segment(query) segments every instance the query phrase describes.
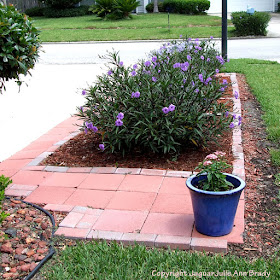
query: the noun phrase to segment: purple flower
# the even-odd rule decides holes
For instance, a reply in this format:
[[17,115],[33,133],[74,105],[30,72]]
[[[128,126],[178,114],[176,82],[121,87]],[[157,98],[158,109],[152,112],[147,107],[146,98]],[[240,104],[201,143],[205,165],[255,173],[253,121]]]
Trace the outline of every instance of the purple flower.
[[136,76],[136,72],[134,70],[131,72],[131,76],[134,76],[132,77]]
[[222,56],[216,56],[216,58],[221,64],[222,66],[225,62]]
[[120,60],[119,66],[123,66],[123,62],[121,61]]
[[194,49],[194,53],[197,53],[199,51],[195,50]]
[[116,125],[118,127],[123,125],[123,123],[121,119],[117,119],[115,123],[115,127]]
[[203,75],[201,74],[198,75],[200,81],[203,82],[204,80],[203,79]]
[[162,72],[160,71],[162,70],[158,70],[158,73]]
[[187,55],[187,60],[191,60],[191,56],[189,55]]
[[152,81],[155,82],[157,81],[157,78],[156,77],[152,77]]
[[237,91],[234,92],[234,96],[237,100],[239,96],[239,95]]
[[193,81],[191,82],[192,86],[195,86],[195,82]]
[[209,62],[210,62],[211,59],[209,58],[208,57],[206,61]]
[[88,129],[86,127],[84,130],[85,134],[89,133],[88,132]]
[[138,65],[136,63],[134,66],[133,64],[133,69],[137,69]]
[[169,112],[170,112],[174,111],[176,106],[172,104],[170,104],[168,108]]
[[230,128],[234,128],[235,126],[233,122],[231,122],[229,126]]
[[184,77],[183,81],[184,85],[186,83],[186,79]]
[[98,130],[99,129],[95,126],[93,126],[92,130],[96,133]]
[[178,68],[182,65],[179,63],[175,63],[173,66],[173,68]]
[[113,72],[110,70],[106,73],[110,76],[110,74],[111,76]]
[[[206,86],[212,79],[211,77],[208,77],[205,82]],[[210,84],[211,84],[211,83],[210,82]]]
[[240,126],[242,122],[242,117],[240,115],[238,118],[238,126]]
[[227,110],[225,113],[225,114],[226,119],[229,115],[229,112]]
[[132,93],[131,97],[134,98],[139,98],[140,96],[140,92],[136,91],[138,92],[132,92]]
[[93,129],[93,124],[91,122],[87,123],[89,122],[85,122],[85,124],[88,130],[89,129]]
[[218,72],[221,70],[217,69],[215,71],[216,73],[220,73]]
[[196,87],[195,92],[198,93],[199,91],[198,87],[197,89]]
[[80,107],[81,112],[83,112],[83,106]]
[[151,64],[151,62],[149,61],[147,61],[144,63],[146,67],[149,67]]
[[86,91],[84,89],[82,92],[82,95],[86,95]]
[[180,35],[180,37],[181,39],[183,35]]
[[104,144],[99,144],[99,149],[103,151],[104,151],[105,147]]
[[227,80],[225,79],[223,79],[223,84],[228,84]]
[[157,57],[155,55],[153,58],[152,56],[152,61],[155,63],[157,59]]
[[210,36],[211,41],[213,38],[213,36]]
[[201,60],[204,60],[204,56],[201,56]]
[[185,63],[181,64],[181,70],[183,71],[187,71],[189,66],[189,63],[187,62],[183,62]]
[[231,115],[233,116],[233,119],[236,119],[236,114]]
[[222,86],[219,90],[223,92],[224,90],[225,92],[225,88],[223,87]]
[[167,107],[163,107],[165,108],[162,108],[163,113],[166,114],[169,112],[169,108]]
[[121,120],[122,119],[124,118],[124,115],[121,111],[117,116],[117,118]]

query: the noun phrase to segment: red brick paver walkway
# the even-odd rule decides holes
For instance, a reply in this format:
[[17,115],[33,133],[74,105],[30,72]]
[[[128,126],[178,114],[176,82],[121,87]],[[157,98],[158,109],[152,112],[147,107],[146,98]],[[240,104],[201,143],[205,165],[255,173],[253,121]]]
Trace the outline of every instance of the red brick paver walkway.
[[[228,235],[221,237],[208,237],[197,232],[194,226],[194,219],[189,191],[185,185],[186,179],[192,173],[188,171],[157,170],[136,168],[131,169],[107,167],[75,168],[48,166],[37,166],[40,162],[57,148],[78,133],[77,127],[72,125],[78,121],[72,117],[63,122],[19,152],[0,164],[0,173],[12,177],[13,183],[6,191],[6,195],[13,196],[24,196],[26,201],[38,204],[45,204],[44,209],[69,213],[60,224],[56,234],[74,238],[116,240],[125,244],[140,243],[150,246],[212,251],[217,252],[226,252],[228,243],[242,243],[244,228],[244,194],[241,198],[235,220],[233,231]],[[241,130],[233,130],[233,154],[235,159],[233,163],[233,174],[245,179],[244,162],[241,134]],[[239,98],[231,98],[234,102],[234,112],[241,115],[241,106]],[[231,74],[232,83],[237,81],[235,75]],[[232,87],[238,91],[238,86],[236,82]]]

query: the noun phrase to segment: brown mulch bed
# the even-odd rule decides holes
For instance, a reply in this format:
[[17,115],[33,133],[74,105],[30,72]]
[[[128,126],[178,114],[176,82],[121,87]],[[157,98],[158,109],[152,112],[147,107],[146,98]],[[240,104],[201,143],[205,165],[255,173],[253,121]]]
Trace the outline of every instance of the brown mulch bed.
[[231,148],[232,142],[231,132],[229,132],[222,137],[217,144],[214,143],[206,149],[201,148],[199,149],[194,146],[186,147],[177,158],[171,155],[164,155],[166,156],[150,153],[142,153],[136,151],[127,155],[124,157],[120,154],[114,154],[103,152],[98,149],[98,145],[101,143],[100,136],[90,132],[87,135],[82,132],[72,139],[71,139],[43,161],[39,164],[44,165],[62,166],[77,167],[115,167],[138,168],[163,169],[192,171],[205,157],[207,155],[218,150],[226,152],[227,162],[232,162],[232,152]]
[[271,256],[280,249],[280,228],[279,217],[280,211],[279,186],[276,185],[274,176],[280,171],[272,165],[270,158],[269,150],[273,147],[273,143],[267,140],[266,127],[262,119],[262,110],[257,100],[251,92],[244,75],[237,74],[240,94],[242,105],[242,114],[243,118],[242,129],[243,144],[245,160],[246,186],[245,191],[245,227],[244,244],[238,245],[233,244],[229,246],[229,252],[236,255],[243,256],[247,256],[251,258],[260,257],[267,257]]
[[[244,244],[239,245],[233,244],[229,244],[229,253],[239,256],[245,256],[251,259],[258,257],[269,257],[279,250],[280,232],[279,218],[280,210],[280,201],[278,197],[279,188],[274,181],[274,176],[278,171],[271,163],[269,153],[269,149],[274,145],[267,140],[266,129],[261,116],[262,112],[258,103],[255,98],[251,93],[244,76],[238,75],[238,81],[242,105],[243,117],[242,131],[245,160],[246,181],[245,198],[245,227]],[[20,203],[15,200],[5,200],[4,206],[4,210],[12,214],[3,223],[0,230],[0,245],[1,255],[0,278],[7,279],[23,279],[48,252],[48,242],[51,230],[51,224],[47,216],[40,211],[23,203]],[[168,158],[161,159],[161,164],[151,161],[155,158],[147,156],[145,168],[154,168],[184,170],[189,170],[190,167],[184,167]],[[114,159],[109,165],[107,157],[99,162],[99,166],[115,166],[117,161],[119,168],[123,163],[118,159]],[[56,243],[56,248],[59,250],[67,244],[72,246],[76,241],[63,240]],[[139,167],[139,158],[136,158],[133,164],[133,156],[125,163],[129,163],[129,167]],[[194,148],[193,152],[202,153],[197,157],[197,161],[201,161],[210,151],[198,151]],[[63,219],[65,215],[61,213],[51,213],[55,215],[55,219],[57,224]],[[77,166],[70,159],[66,165]],[[225,146],[227,150],[225,151],[230,151],[230,146]],[[75,141],[68,147],[75,146]],[[12,235],[16,230],[16,236]],[[77,156],[83,151],[79,151]],[[9,229],[8,233],[4,233]],[[67,162],[66,159],[62,162]]]
[[[89,131],[88,134],[82,132],[72,139],[68,141],[52,154],[39,164],[44,165],[78,167],[113,167],[136,168],[143,168],[186,171],[192,171],[205,157],[205,156],[218,150],[222,151],[226,153],[226,158],[229,163],[233,161],[232,150],[232,133],[231,131],[224,134],[217,143],[209,143],[208,147],[202,148],[198,148],[194,145],[189,144],[180,151],[180,155],[161,155],[148,152],[144,153],[136,150],[131,152],[124,157],[120,154],[112,154],[100,151],[98,147],[101,142],[101,136]],[[223,94],[223,98],[233,97],[232,88],[229,86]],[[219,101],[226,104],[230,111],[232,111],[233,101],[226,99],[222,99]],[[221,82],[224,78],[228,83],[232,83],[229,77],[221,77]]]

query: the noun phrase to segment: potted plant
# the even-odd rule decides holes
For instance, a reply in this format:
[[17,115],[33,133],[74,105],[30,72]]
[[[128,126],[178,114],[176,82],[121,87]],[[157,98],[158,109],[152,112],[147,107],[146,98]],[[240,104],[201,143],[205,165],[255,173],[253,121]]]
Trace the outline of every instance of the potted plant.
[[210,236],[222,236],[228,234],[232,231],[236,211],[241,193],[245,186],[245,182],[238,177],[227,173],[223,173],[230,165],[227,164],[224,157],[225,153],[218,151],[207,156],[195,169],[201,169],[199,173],[188,178],[186,184],[190,191],[192,202],[195,221],[195,226],[198,232]]

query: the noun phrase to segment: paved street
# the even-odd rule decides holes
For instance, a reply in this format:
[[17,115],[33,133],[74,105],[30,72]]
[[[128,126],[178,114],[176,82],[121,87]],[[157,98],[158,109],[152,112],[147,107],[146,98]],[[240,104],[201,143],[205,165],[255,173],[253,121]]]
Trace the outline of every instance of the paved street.
[[[125,42],[93,43],[85,43],[43,44],[44,51],[41,55],[40,61],[31,72],[32,76],[24,79],[29,86],[23,85],[19,93],[17,85],[13,82],[7,83],[7,90],[4,94],[0,96],[0,125],[1,129],[0,146],[0,161],[4,160],[30,143],[75,112],[75,107],[83,105],[83,98],[81,94],[81,88],[93,83],[97,74],[104,70],[104,63],[97,55],[104,55],[106,51],[114,49],[120,52],[120,55],[125,64],[131,64],[144,57],[150,50],[157,49],[163,42],[155,41],[150,42]],[[261,39],[228,40],[228,52],[229,58],[242,58],[246,57],[280,61],[280,38],[265,38]],[[220,48],[219,41],[217,41],[217,47]]]
[[[144,58],[147,53],[152,50],[157,49],[165,42],[163,41],[142,41],[138,42],[132,42],[86,43],[68,43],[48,44],[44,44],[45,53],[41,53],[41,64],[99,64],[104,62],[97,56],[106,54],[106,51],[110,51],[114,50],[119,51],[121,57],[124,62],[131,64],[140,58]],[[280,37],[278,38],[246,39],[238,40],[239,39],[228,40],[228,54],[229,58],[251,58],[273,60],[280,62]],[[221,50],[221,45],[220,40],[216,40],[217,48]]]

